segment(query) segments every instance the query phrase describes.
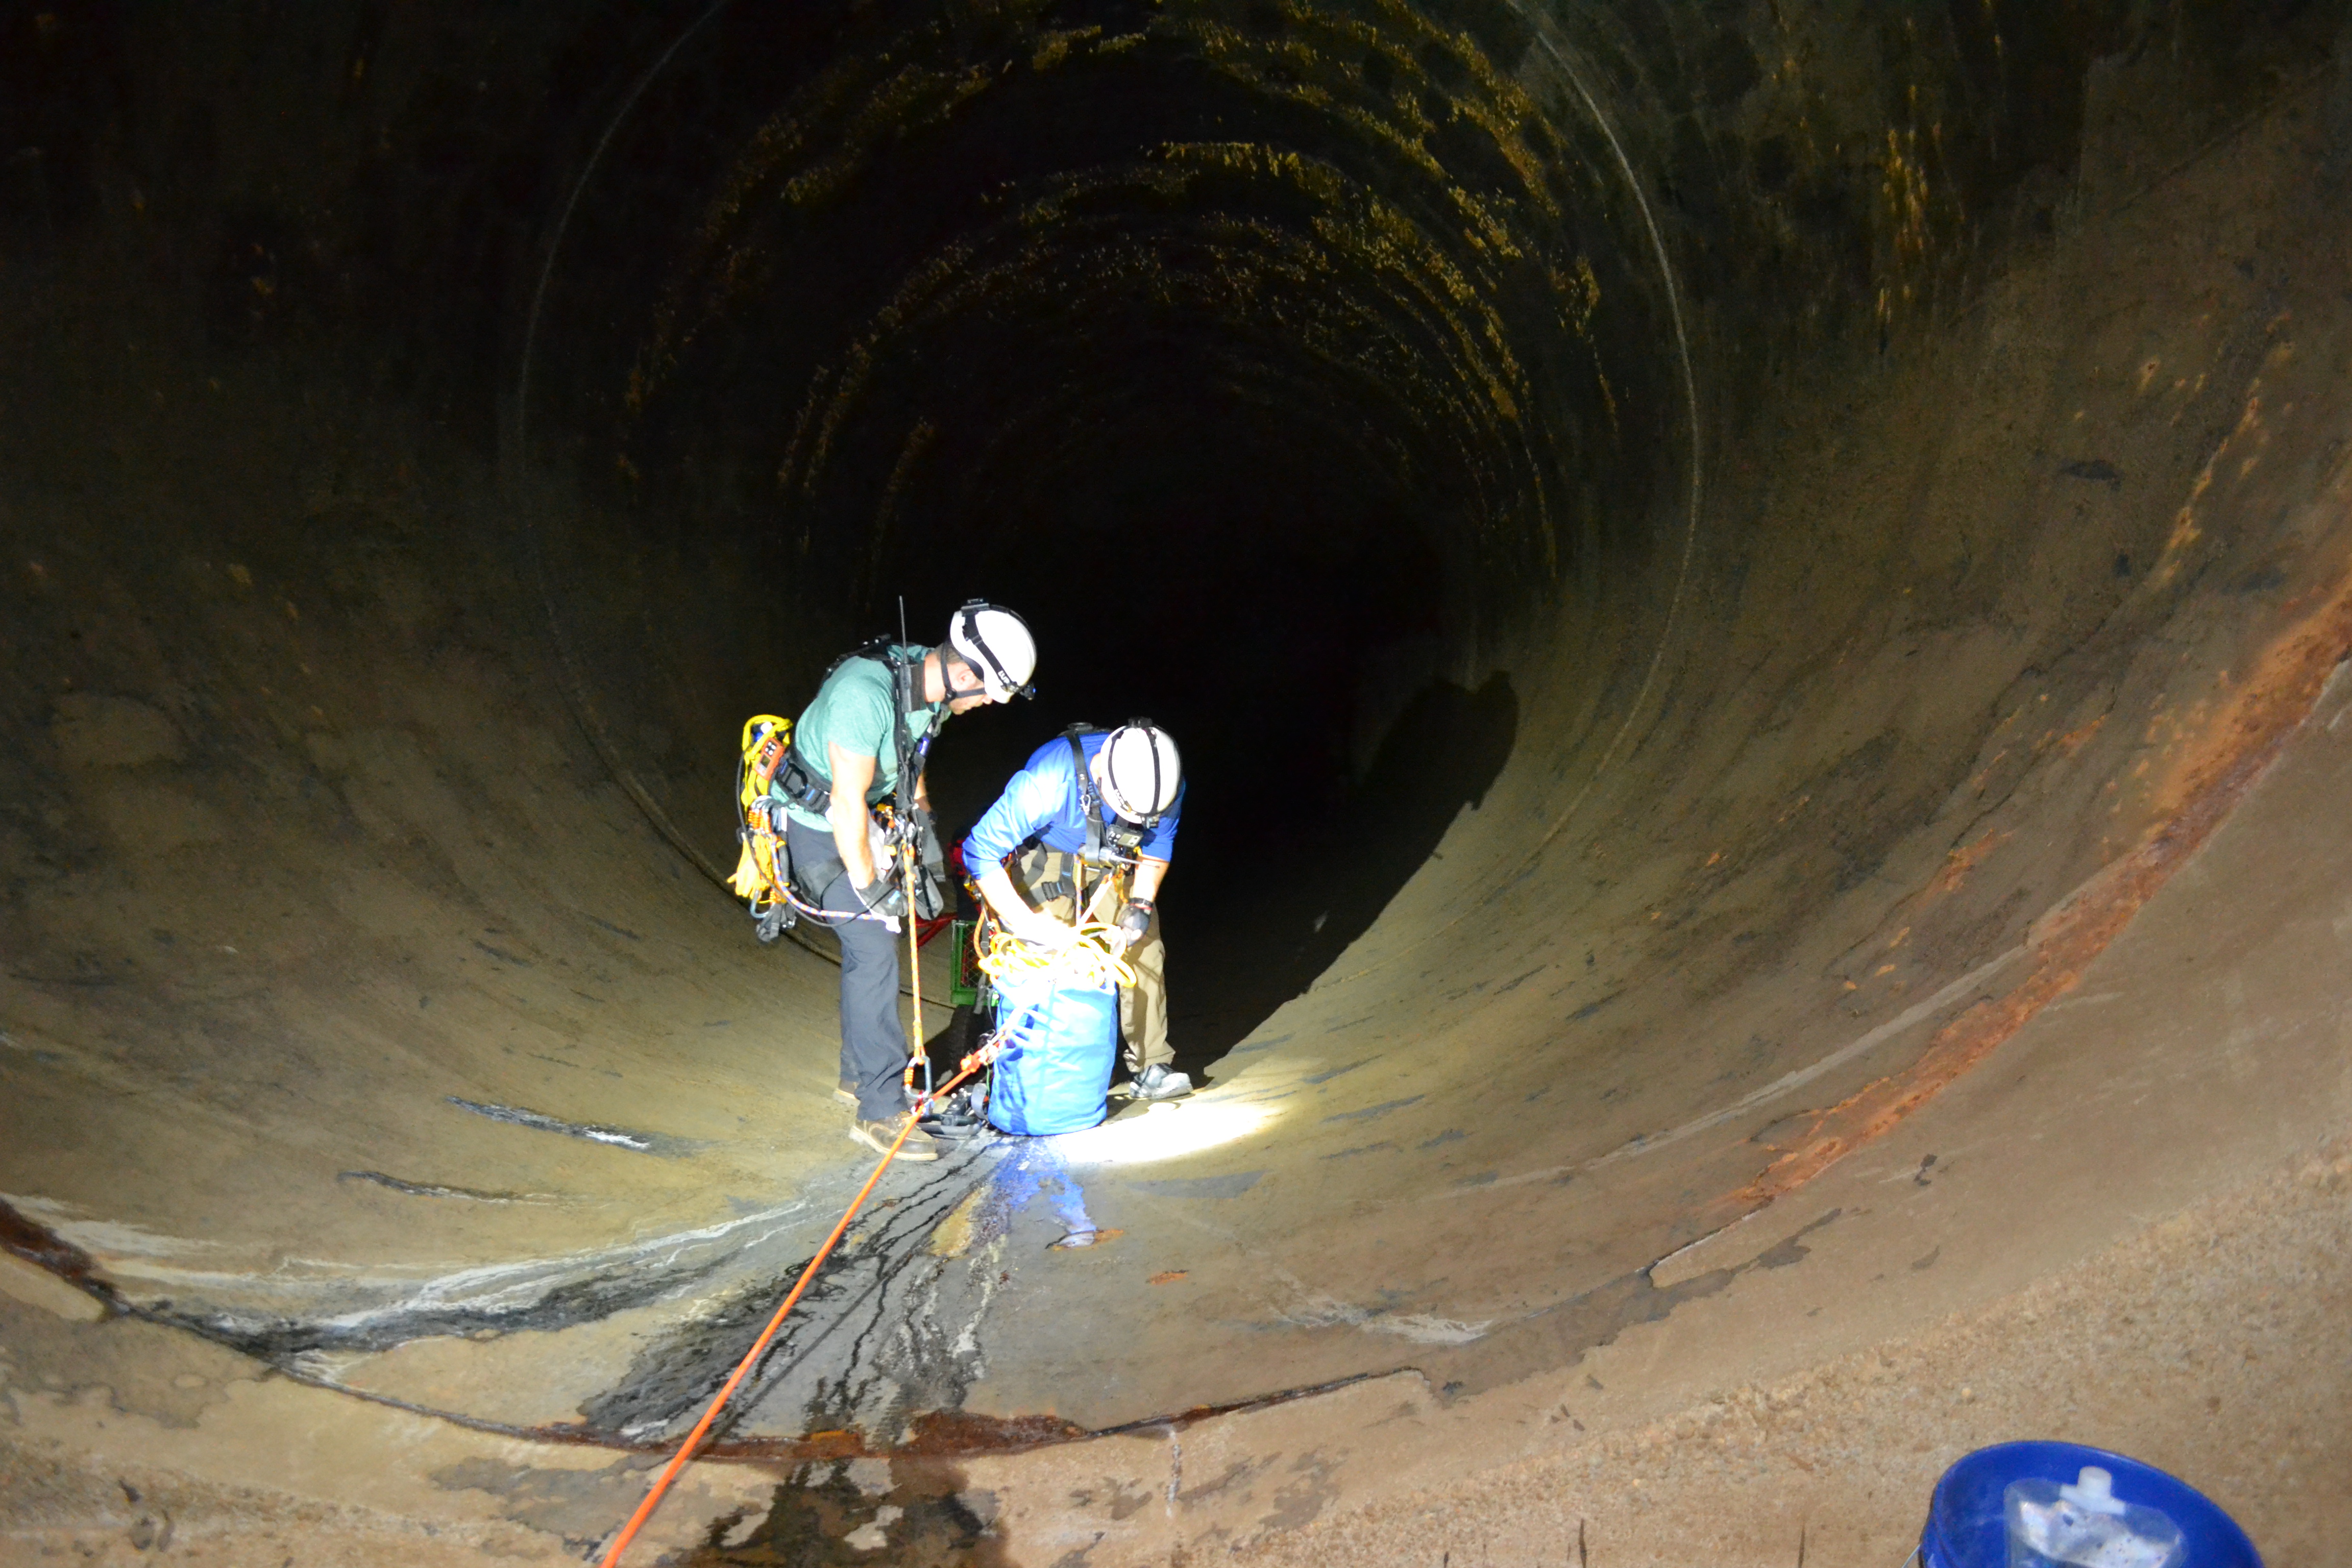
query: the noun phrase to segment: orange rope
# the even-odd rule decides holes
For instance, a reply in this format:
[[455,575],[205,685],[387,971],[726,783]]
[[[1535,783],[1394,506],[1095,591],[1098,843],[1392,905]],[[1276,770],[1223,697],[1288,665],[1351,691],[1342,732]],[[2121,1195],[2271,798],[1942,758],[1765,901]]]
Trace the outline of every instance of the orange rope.
[[615,1568],[625,1550],[650,1517],[734,1393],[764,1353],[790,1313],[910,1134],[929,1103],[951,1089],[984,1065],[989,1053],[986,1047],[963,1059],[956,1073],[935,1091],[922,1095],[909,1111],[895,1140],[824,1242],[804,1268],[786,1298],[667,1466],[601,1561],[600,1568]]

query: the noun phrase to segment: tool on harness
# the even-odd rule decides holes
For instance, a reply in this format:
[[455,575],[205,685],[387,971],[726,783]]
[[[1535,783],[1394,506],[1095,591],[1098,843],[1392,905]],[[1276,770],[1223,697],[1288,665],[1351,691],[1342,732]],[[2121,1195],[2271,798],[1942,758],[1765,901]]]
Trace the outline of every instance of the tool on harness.
[[850,890],[857,907],[841,911],[825,906],[835,886],[850,876],[830,829],[797,829],[808,835],[792,861],[793,879],[787,886],[787,898],[798,914],[829,924],[845,920],[896,921],[907,912],[903,884],[898,875],[898,859],[889,803],[884,801],[869,810],[866,829],[869,856],[877,871],[874,881],[862,886],[850,882]]
[[737,786],[740,852],[738,864],[729,884],[737,896],[748,901],[759,942],[772,942],[796,921],[789,893],[790,858],[779,804],[768,791],[791,747],[792,721],[773,715],[756,715],[745,722],[740,741]]
[[945,852],[934,817],[926,806],[915,805],[909,811],[908,840],[914,847],[919,875],[915,879],[913,904],[918,917],[925,921],[935,921],[947,912],[949,881]]
[[876,883],[854,889],[863,908],[870,912],[892,919],[903,916],[907,911],[908,905],[903,888],[888,878],[877,876]]
[[[863,910],[895,919],[908,912],[908,885],[901,862],[910,847],[920,842],[911,904],[919,921],[929,923],[939,920],[946,908],[944,859],[924,841],[936,832],[927,825],[928,815],[916,808],[925,824],[903,825],[887,798],[872,806],[867,842],[877,872],[875,882],[853,889]],[[821,866],[832,871],[825,883],[847,872],[837,854],[829,854]],[[814,894],[811,877],[803,877],[803,891]]]
[[[895,656],[888,660],[893,676],[897,712],[893,731],[897,765],[895,786],[889,799],[894,808],[885,816],[886,840],[899,849],[903,902],[921,920],[937,919],[945,908],[944,858],[930,812],[920,804],[919,783],[929,748],[948,710],[944,703],[935,709],[925,733],[919,742],[909,735],[905,721],[921,702],[916,682],[920,663]],[[901,637],[905,636],[903,597],[900,601]]]
[[755,715],[745,722],[740,740],[737,782],[740,858],[729,883],[733,893],[746,900],[757,940],[772,944],[803,914],[826,921],[861,918],[889,919],[900,911],[868,905],[861,914],[844,914],[821,908],[824,888],[807,889],[809,873],[822,873],[823,866],[802,868],[804,898],[793,891],[793,869],[782,803],[768,789],[792,756],[793,721],[774,715]]

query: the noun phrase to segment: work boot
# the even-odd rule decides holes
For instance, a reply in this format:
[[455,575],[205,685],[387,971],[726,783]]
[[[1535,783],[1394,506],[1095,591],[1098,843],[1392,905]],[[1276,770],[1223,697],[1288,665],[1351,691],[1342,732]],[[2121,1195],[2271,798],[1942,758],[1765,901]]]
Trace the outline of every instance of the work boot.
[[[879,1152],[887,1152],[906,1121],[906,1112],[886,1120],[870,1121],[853,1119],[849,1136]],[[898,1158],[913,1162],[930,1162],[940,1159],[940,1143],[919,1127],[908,1133],[898,1152]]]
[[1164,1063],[1152,1063],[1134,1077],[1129,1086],[1131,1098],[1140,1100],[1161,1100],[1180,1098],[1192,1092],[1192,1085],[1188,1073],[1170,1069]]

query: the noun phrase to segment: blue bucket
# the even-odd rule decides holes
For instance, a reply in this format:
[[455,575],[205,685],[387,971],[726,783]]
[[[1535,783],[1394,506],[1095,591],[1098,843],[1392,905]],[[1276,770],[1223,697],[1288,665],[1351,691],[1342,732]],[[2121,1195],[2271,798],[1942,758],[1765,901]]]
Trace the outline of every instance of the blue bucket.
[[1002,1045],[993,1068],[987,1113],[989,1122],[1003,1131],[1021,1135],[1050,1135],[1090,1128],[1103,1121],[1118,1037],[1118,988],[1055,986],[1041,983],[1008,986],[1000,983],[995,1014]]
[[1969,1454],[1950,1467],[1936,1486],[1918,1554],[1924,1568],[2008,1568],[2008,1546],[2002,1496],[2011,1482],[2036,1479],[2073,1485],[2085,1466],[2108,1470],[2116,1499],[2158,1510],[2168,1517],[2183,1534],[2188,1568],[2263,1568],[2262,1561],[2247,1535],[2225,1511],[2186,1483],[2145,1463],[2093,1447],[2045,1440],[1998,1444]]

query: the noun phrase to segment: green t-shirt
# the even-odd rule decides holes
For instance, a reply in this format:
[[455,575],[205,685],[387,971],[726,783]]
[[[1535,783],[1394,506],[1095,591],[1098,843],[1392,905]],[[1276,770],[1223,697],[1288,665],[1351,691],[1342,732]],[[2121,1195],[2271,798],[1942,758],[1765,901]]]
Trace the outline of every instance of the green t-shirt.
[[[893,671],[880,659],[848,658],[828,678],[794,725],[793,746],[813,772],[831,784],[828,745],[837,745],[849,753],[877,758],[875,775],[866,797],[869,806],[897,788],[898,751],[890,737],[890,724],[897,704]],[[909,644],[895,650],[912,664],[918,704],[905,718],[910,742],[919,742],[929,731],[941,704],[920,704],[921,661],[929,649]],[[822,828],[828,826],[824,816],[790,803],[787,815],[806,826]]]

